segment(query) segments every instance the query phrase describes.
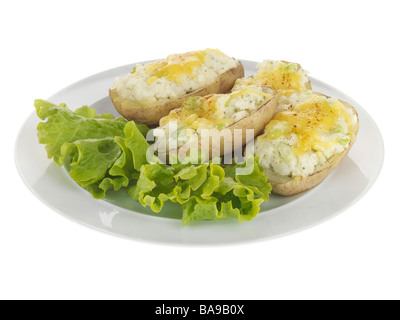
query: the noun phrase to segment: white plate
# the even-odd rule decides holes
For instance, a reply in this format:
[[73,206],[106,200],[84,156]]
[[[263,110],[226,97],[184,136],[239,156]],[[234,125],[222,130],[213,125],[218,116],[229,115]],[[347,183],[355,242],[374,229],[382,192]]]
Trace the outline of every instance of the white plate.
[[[197,222],[184,227],[179,219],[179,206],[169,204],[160,214],[156,215],[144,208],[137,202],[129,199],[123,192],[113,193],[104,200],[96,200],[70,178],[64,169],[58,167],[46,157],[45,147],[37,142],[36,127],[40,121],[34,113],[29,117],[23,126],[17,139],[15,153],[16,164],[22,178],[30,190],[42,201],[51,208],[67,217],[87,226],[109,233],[129,238],[157,242],[187,244],[215,244],[244,242],[284,235],[318,224],[338,214],[361,198],[372,185],[378,176],[383,163],[383,143],[379,130],[373,120],[364,109],[347,95],[317,79],[311,78],[313,90],[347,101],[353,105],[359,113],[360,127],[357,141],[348,155],[336,170],[321,184],[312,190],[293,197],[282,197],[271,195],[270,201],[262,205],[260,214],[252,221],[240,224],[235,220]],[[108,90],[115,77],[131,72],[134,64],[102,72],[80,81],[64,89],[47,99],[55,103],[66,103],[68,107],[75,109],[86,104],[97,109],[99,113],[110,112],[116,114],[108,95]],[[246,76],[256,73],[256,62],[242,60],[246,71]]]

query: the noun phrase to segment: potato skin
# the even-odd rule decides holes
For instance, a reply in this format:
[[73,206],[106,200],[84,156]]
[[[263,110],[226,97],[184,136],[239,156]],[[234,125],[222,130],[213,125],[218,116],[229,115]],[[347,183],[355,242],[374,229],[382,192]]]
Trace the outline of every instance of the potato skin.
[[311,90],[312,90],[312,87],[311,82],[309,79],[308,81],[305,85],[306,89]]
[[[230,130],[233,137],[233,135],[235,130],[242,130],[242,141],[232,141],[233,150],[246,144],[254,138],[255,138],[262,133],[266,126],[273,118],[278,104],[278,95],[276,91],[270,88],[273,93],[273,97],[266,103],[260,107],[257,111],[229,126],[226,129]],[[246,129],[254,129],[254,137],[246,138]],[[223,147],[222,140],[220,150],[222,156],[226,153]]]
[[170,111],[180,107],[186,99],[192,96],[202,96],[219,93],[226,93],[231,90],[236,80],[236,79],[244,77],[244,71],[243,64],[239,61],[238,66],[228,70],[220,76],[212,83],[206,87],[185,95],[177,99],[163,103],[154,107],[146,108],[142,108],[137,101],[121,99],[116,89],[110,89],[109,92],[110,97],[116,109],[122,116],[128,120],[133,120],[138,123],[145,124],[149,126],[155,126],[159,124],[160,119],[168,115]]
[[[317,167],[314,173],[306,177],[296,178],[287,178],[286,180],[274,179],[269,178],[269,183],[271,184],[273,193],[284,196],[289,196],[294,195],[313,188],[319,184],[341,163],[348,153],[355,142],[359,128],[359,120],[357,124],[353,131],[352,138],[349,145],[342,153],[335,155],[328,159],[326,163]],[[357,116],[357,121],[359,116],[353,106],[346,102],[338,100],[343,104],[352,109]],[[321,95],[323,94],[315,93]]]

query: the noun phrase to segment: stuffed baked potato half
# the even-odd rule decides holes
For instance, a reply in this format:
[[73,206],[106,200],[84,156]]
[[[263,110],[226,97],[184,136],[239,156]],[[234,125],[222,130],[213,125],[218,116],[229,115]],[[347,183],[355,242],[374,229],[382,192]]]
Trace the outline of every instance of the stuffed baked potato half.
[[280,100],[277,113],[271,122],[266,126],[264,134],[258,137],[253,145],[246,148],[246,154],[254,153],[260,155],[260,163],[269,177],[269,181],[275,194],[287,196],[296,194],[315,187],[325,179],[344,159],[355,142],[359,127],[359,120],[356,110],[349,103],[314,92],[309,92],[298,93]]
[[154,145],[160,158],[167,160],[172,153],[183,159],[194,150],[200,150],[200,154],[207,160],[229,154],[244,145],[262,132],[275,113],[278,101],[278,93],[270,87],[261,87],[251,86],[226,94],[216,94],[203,97],[192,97],[186,100],[182,107],[174,110],[160,121],[160,127],[156,129],[156,141]]
[[224,54],[220,50],[210,49],[171,55],[164,60],[135,66],[132,73],[124,77],[117,78],[109,91],[110,98],[118,112],[128,120],[133,120],[140,123],[152,126],[158,124],[161,118],[167,116],[171,110],[179,108],[188,97],[195,96],[203,96],[216,93],[225,93],[231,90],[236,80],[244,76],[244,69],[241,62]]
[[235,84],[232,90],[236,90],[250,85],[265,86],[269,86],[279,92],[283,91],[300,92],[311,90],[311,83],[308,77],[308,72],[303,69],[300,64],[281,60],[265,60],[257,65],[257,72],[253,76],[238,79]]

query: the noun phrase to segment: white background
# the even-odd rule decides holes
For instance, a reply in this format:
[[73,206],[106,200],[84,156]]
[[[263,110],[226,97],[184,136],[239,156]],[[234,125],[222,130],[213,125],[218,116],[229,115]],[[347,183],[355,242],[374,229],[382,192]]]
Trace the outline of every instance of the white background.
[[[398,1],[215,1],[81,1],[4,1],[0,3],[1,60],[1,122],[0,299],[315,299],[400,299],[400,217],[398,180],[400,52],[398,43],[400,27]],[[237,58],[259,61],[268,58],[300,62],[313,76],[338,88],[358,101],[373,117],[381,130],[386,146],[385,164],[380,177],[369,193],[352,207],[334,219],[311,229],[286,237],[243,245],[211,247],[185,247],[150,244],[126,240],[100,233],[71,222],[45,206],[30,193],[18,176],[13,157],[15,139],[22,124],[32,111],[34,98],[45,99],[69,84],[100,71],[139,61],[162,58],[171,53],[207,48],[217,48]]]

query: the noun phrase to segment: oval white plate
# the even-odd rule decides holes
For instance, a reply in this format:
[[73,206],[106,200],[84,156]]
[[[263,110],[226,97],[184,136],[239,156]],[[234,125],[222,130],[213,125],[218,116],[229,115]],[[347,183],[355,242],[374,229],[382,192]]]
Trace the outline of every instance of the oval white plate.
[[[360,128],[357,141],[348,155],[336,170],[321,184],[312,190],[293,197],[282,197],[271,195],[270,201],[262,205],[260,214],[252,221],[241,224],[234,220],[218,221],[207,221],[190,224],[184,228],[179,218],[179,206],[170,203],[160,214],[154,214],[126,196],[124,192],[111,193],[106,200],[96,200],[87,192],[72,181],[66,171],[47,159],[43,145],[38,144],[36,130],[39,120],[34,113],[29,117],[23,126],[17,139],[15,153],[16,164],[22,178],[30,190],[45,204],[67,217],[87,226],[109,233],[130,238],[156,242],[188,244],[211,244],[234,243],[270,238],[287,234],[315,225],[328,219],[341,212],[363,196],[372,185],[378,176],[383,163],[384,148],[379,129],[365,110],[347,95],[317,79],[311,78],[313,90],[339,98],[352,104],[358,110],[360,121]],[[75,109],[83,105],[87,105],[97,108],[98,113],[110,112],[117,115],[108,96],[108,90],[115,77],[131,72],[134,64],[102,72],[80,81],[62,90],[47,100],[56,103],[66,103],[68,107]],[[256,62],[242,60],[248,77],[256,72]]]

